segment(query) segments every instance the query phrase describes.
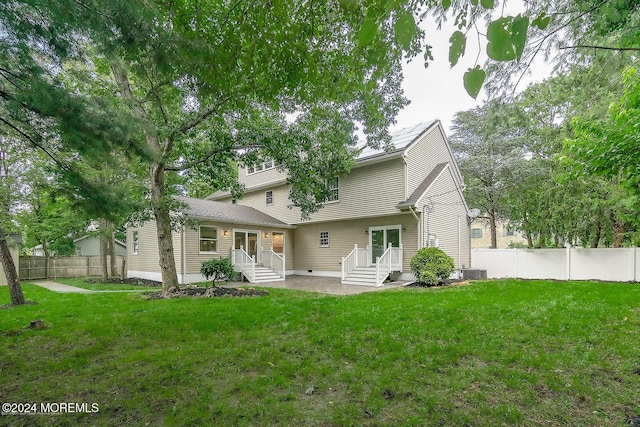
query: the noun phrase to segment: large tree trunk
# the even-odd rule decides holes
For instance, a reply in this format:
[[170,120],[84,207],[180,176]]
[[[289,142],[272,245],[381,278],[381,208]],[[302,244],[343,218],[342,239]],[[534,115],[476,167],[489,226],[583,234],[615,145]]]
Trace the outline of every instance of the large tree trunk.
[[4,231],[0,225],[0,261],[2,264],[5,276],[6,277],[12,305],[21,305],[25,304],[25,300],[14,261],[10,251]]
[[108,267],[107,263],[108,245],[107,237],[106,235],[107,221],[102,218],[99,222],[99,229],[100,251],[101,275],[102,281],[108,281]]
[[496,223],[496,215],[495,211],[492,207],[489,212],[489,224],[491,239],[491,248],[497,248],[497,244]]
[[109,240],[108,238],[109,247],[110,263],[111,277],[115,277],[119,276],[117,269],[117,265],[115,239],[114,228],[112,223],[109,223],[110,228],[109,233]]
[[164,177],[164,167],[160,164],[153,164],[151,171],[151,200],[154,216],[156,221],[159,255],[159,264],[162,276],[162,292],[163,296],[167,296],[170,289],[179,287],[175,262],[170,215],[165,199],[166,197]]
[[[169,207],[166,202],[165,175],[165,166],[162,161],[170,150],[170,145],[161,146],[160,139],[156,131],[148,129],[144,133],[149,151],[157,156],[157,160],[151,163],[150,172],[150,184],[152,209],[156,221],[160,267],[162,276],[163,296],[167,296],[170,289],[179,287],[174,255]],[[114,78],[120,89],[122,96],[130,102],[132,110],[144,121],[148,121],[147,114],[133,94],[126,70],[117,58],[112,58],[111,65]]]

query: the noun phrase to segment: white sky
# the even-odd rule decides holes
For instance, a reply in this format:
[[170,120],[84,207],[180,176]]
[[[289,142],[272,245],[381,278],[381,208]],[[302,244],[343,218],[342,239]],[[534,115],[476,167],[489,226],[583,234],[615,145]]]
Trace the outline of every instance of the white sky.
[[[475,101],[468,95],[463,85],[463,75],[468,69],[479,65],[483,67],[486,60],[486,40],[481,36],[479,48],[475,32],[468,34],[466,52],[455,67],[450,68],[448,57],[450,35],[455,31],[452,18],[438,31],[434,20],[424,20],[422,27],[426,30],[426,41],[433,46],[432,50],[434,61],[425,69],[422,55],[417,56],[409,63],[403,64],[404,81],[402,86],[406,97],[412,102],[397,115],[397,123],[389,129],[392,131],[435,119],[440,119],[446,131],[449,131],[451,123],[456,112],[468,110],[482,104],[486,96],[483,88]],[[531,66],[532,75],[525,77],[518,87],[518,91],[524,90],[529,82],[542,80],[550,75],[552,66],[542,63],[541,58]],[[511,2],[503,15],[516,16],[523,8],[521,2]]]

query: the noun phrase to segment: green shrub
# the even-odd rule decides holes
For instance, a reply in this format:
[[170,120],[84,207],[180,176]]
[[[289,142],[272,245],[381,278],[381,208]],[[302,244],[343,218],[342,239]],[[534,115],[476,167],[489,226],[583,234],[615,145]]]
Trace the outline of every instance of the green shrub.
[[410,267],[418,282],[430,285],[438,285],[438,279],[444,280],[448,279],[455,270],[455,265],[453,259],[438,248],[422,248],[412,258],[410,262]]
[[216,287],[216,282],[224,281],[226,282],[233,278],[236,274],[236,272],[229,258],[222,258],[218,259],[213,259],[203,263],[201,269],[201,273],[207,280],[212,279],[212,286]]

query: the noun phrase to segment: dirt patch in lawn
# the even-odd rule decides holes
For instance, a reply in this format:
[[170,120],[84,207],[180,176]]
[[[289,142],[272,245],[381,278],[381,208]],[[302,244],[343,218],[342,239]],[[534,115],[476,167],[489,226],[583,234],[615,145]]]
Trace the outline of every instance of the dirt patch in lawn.
[[[172,288],[169,292],[167,298],[202,298],[225,297],[249,297],[266,296],[270,294],[264,290],[257,290],[253,288],[245,288],[239,287],[235,288],[231,287],[211,287],[207,288],[187,286],[179,289]],[[163,299],[162,292],[145,293],[145,297],[150,300]]]

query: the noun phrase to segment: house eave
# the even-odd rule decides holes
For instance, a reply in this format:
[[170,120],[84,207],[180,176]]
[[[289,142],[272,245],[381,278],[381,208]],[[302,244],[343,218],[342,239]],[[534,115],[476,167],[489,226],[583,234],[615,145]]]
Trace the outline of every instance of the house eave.
[[192,215],[187,215],[188,219],[207,221],[229,224],[237,224],[248,225],[256,227],[268,227],[273,228],[294,229],[299,228],[295,225],[287,224],[261,223],[248,221],[244,220],[236,219],[219,218],[215,217]]

